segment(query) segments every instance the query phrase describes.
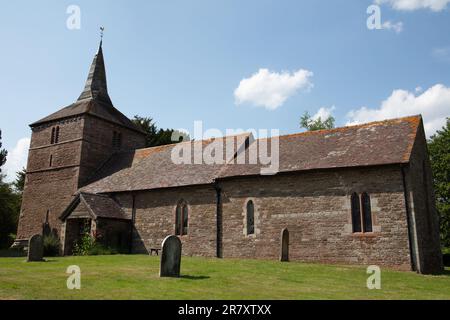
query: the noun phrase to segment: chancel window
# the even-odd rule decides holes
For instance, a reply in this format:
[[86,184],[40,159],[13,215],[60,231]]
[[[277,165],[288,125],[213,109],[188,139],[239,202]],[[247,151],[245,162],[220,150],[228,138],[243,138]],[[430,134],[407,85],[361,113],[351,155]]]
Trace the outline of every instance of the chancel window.
[[175,230],[175,234],[178,235],[187,235],[188,233],[188,224],[189,214],[188,205],[183,201],[178,204],[176,208],[176,215]]
[[372,219],[371,208],[370,197],[365,191],[361,196],[362,211],[363,221],[363,231],[366,232],[372,232]]
[[371,203],[369,193],[364,192],[360,195],[356,194],[358,193],[353,193],[351,197],[351,205],[352,221],[353,233],[368,233],[373,231],[372,223]]
[[353,193],[351,197],[351,204],[352,218],[353,232],[360,232],[362,231],[361,226],[361,221],[360,202],[359,197],[357,193]]
[[247,204],[246,221],[247,235],[251,235],[255,233],[254,218],[254,204],[252,200],[251,200],[247,202]]

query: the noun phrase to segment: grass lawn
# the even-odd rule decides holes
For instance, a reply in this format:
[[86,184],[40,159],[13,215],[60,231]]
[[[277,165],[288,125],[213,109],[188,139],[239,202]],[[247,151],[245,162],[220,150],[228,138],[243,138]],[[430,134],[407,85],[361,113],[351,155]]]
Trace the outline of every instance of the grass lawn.
[[[365,267],[310,264],[292,262],[282,263],[275,261],[219,259],[182,257],[181,278],[159,278],[159,258],[155,256],[135,255],[115,255],[113,256],[67,257],[48,258],[46,262],[27,263],[24,258],[0,258],[0,299],[450,299],[450,270],[439,276],[425,276],[410,272],[400,272],[389,270],[382,270],[382,288],[378,290],[367,290],[366,285],[367,276]],[[69,265],[78,265],[81,269],[81,290],[68,290],[66,286],[67,277],[66,270]]]

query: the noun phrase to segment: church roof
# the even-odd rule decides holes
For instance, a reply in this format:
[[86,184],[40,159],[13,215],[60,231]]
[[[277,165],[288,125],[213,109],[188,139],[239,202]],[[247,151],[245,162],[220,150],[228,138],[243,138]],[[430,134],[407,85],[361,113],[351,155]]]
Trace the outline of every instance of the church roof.
[[[421,116],[408,117],[328,130],[322,130],[282,136],[279,137],[279,173],[322,169],[343,168],[408,163],[419,126],[423,126]],[[254,164],[240,164],[230,163],[232,159],[228,158],[226,164],[175,164],[171,159],[172,150],[176,147],[180,148],[184,144],[189,144],[192,151],[195,144],[200,145],[205,148],[211,145],[216,139],[193,142],[185,142],[181,144],[142,149],[113,155],[95,176],[92,183],[80,190],[93,193],[104,193],[164,188],[214,183],[215,180],[239,176],[260,175],[261,169],[268,166],[260,163]],[[251,135],[246,135],[250,142],[244,145],[252,147],[266,142],[270,151],[271,139],[264,139],[254,140]],[[236,139],[236,143],[234,151],[242,150],[242,139]]]
[[[105,195],[93,194],[85,193],[81,193],[77,195],[77,196],[63,213],[60,217],[60,219],[64,220],[71,217],[73,212],[78,206],[82,205],[87,210],[90,217],[94,219],[101,218],[118,219],[128,220],[132,218],[124,212],[117,202],[110,197]],[[74,218],[77,218],[76,213]]]
[[[223,165],[221,164],[195,164],[195,157],[199,154],[196,150],[201,150],[216,142],[223,141],[223,156],[224,162],[231,160],[239,150],[243,150],[246,139],[251,139],[249,132],[245,134],[199,141],[191,141],[174,144],[136,150],[128,152],[117,153],[110,158],[95,175],[93,179],[94,182],[81,189],[83,192],[98,193],[153,189],[208,184],[213,183]],[[190,154],[189,158],[192,164],[177,164],[172,161],[172,150],[176,155],[181,148],[185,150],[190,150]],[[231,139],[233,146],[232,151],[227,155],[226,139]]]
[[[421,116],[413,116],[403,118],[381,121],[327,130],[311,131],[295,134],[279,136],[279,173],[288,172],[340,168],[359,167],[408,163],[416,137],[418,129],[422,122]],[[262,168],[268,167],[259,163],[254,165],[227,164],[223,167],[218,178],[224,178],[240,176],[259,175]],[[266,142],[269,150],[271,145],[270,137]],[[257,141],[261,145],[262,140]]]
[[53,121],[81,115],[88,114],[122,126],[124,126],[132,130],[141,132],[129,119],[113,106],[107,90],[106,74],[102,48],[102,44],[100,43],[99,49],[92,62],[86,82],[83,90],[76,102],[68,106],[63,108],[56,112],[29,125],[33,127]]

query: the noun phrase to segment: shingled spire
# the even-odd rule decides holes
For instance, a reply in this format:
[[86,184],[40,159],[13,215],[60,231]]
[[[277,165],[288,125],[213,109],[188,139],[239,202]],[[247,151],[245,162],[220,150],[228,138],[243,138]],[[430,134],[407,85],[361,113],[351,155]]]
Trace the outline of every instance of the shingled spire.
[[88,99],[94,99],[98,98],[110,102],[110,99],[107,90],[107,85],[105,67],[102,49],[102,40],[100,43],[98,51],[92,62],[87,80],[83,91],[77,101]]
[[[33,127],[61,119],[78,116],[85,114],[89,114],[107,121],[118,124],[132,130],[144,134],[141,130],[135,126],[133,122],[113,106],[113,104],[108,94],[105,67],[102,48],[102,41],[100,41],[100,45],[91,65],[88,77],[83,91],[76,102],[38,121],[31,124],[30,126]],[[101,30],[103,34],[103,28]]]

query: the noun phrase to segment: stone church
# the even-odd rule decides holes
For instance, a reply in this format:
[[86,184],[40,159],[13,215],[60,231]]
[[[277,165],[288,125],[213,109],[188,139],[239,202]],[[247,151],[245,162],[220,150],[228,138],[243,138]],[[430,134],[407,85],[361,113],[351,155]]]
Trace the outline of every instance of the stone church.
[[[222,164],[175,164],[171,159],[172,149],[181,144],[145,148],[145,134],[114,106],[108,94],[102,44],[92,62],[84,89],[76,102],[30,125],[32,133],[16,246],[25,243],[32,235],[50,231],[59,236],[62,254],[71,255],[74,244],[86,230],[107,246],[118,247],[130,253],[147,253],[160,247],[163,239],[172,234],[179,236],[183,245],[183,254],[223,258],[254,258],[314,262],[390,266],[404,270],[414,270],[421,273],[436,273],[442,270],[442,257],[440,249],[438,216],[436,212],[431,172],[422,118],[415,116],[334,129],[279,136],[279,171],[273,175],[261,175],[261,164],[236,164],[235,158],[262,142],[248,133],[232,137],[234,154]],[[190,148],[206,148],[215,140],[180,142]]]

